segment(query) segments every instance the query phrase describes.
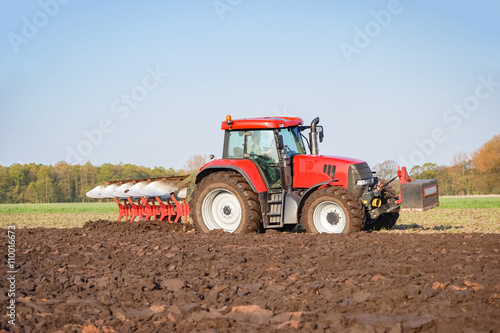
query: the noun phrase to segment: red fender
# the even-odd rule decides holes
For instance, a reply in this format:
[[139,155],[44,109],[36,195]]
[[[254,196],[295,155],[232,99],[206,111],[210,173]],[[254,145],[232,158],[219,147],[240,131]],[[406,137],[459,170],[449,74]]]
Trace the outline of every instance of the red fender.
[[258,168],[254,162],[250,160],[246,159],[218,159],[212,161],[208,163],[200,169],[200,171],[196,177],[195,184],[199,183],[203,178],[212,173],[217,171],[228,170],[233,170],[239,173],[244,177],[255,192],[259,193],[268,191],[267,187],[260,173]]

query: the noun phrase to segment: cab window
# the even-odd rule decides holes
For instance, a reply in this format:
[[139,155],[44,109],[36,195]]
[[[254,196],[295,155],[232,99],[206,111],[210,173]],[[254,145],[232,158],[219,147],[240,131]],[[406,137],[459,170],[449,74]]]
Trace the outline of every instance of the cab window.
[[278,158],[275,139],[274,132],[271,130],[258,130],[254,131],[247,131],[247,148],[246,153],[254,156],[262,156],[267,158],[271,160],[276,163],[278,163]]
[[227,150],[227,157],[230,158],[243,158],[244,152],[244,148],[245,132],[243,131],[231,131],[230,133],[229,131]]
[[302,139],[301,135],[298,129],[296,127],[290,128],[281,129],[279,134],[282,136],[284,145],[288,156],[297,154],[301,155],[306,154],[306,151]]

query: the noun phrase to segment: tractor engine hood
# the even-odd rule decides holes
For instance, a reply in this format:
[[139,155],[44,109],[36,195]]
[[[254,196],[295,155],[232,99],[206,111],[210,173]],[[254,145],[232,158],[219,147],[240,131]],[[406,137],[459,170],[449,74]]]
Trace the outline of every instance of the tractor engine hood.
[[[297,155],[293,157],[293,188],[309,188],[320,183],[336,180],[335,185],[354,190],[356,187],[356,181],[363,179],[373,179],[372,173],[367,163],[364,161],[352,158],[334,156],[316,155]],[[365,189],[363,185],[360,189]]]

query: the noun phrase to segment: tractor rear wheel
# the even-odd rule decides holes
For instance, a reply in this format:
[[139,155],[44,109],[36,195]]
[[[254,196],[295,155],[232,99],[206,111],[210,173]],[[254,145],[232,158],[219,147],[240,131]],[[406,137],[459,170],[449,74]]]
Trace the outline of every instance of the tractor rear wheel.
[[196,230],[205,233],[209,232],[216,229],[221,229],[227,232],[239,234],[254,232],[258,230],[261,224],[261,213],[259,201],[257,195],[246,181],[240,174],[229,172],[217,172],[207,176],[197,185],[190,204],[192,208],[191,213]]
[[307,232],[318,234],[319,233],[342,233],[346,234],[360,231],[364,226],[365,217],[364,216],[364,209],[359,199],[348,190],[337,186],[331,186],[318,189],[307,198],[302,210],[300,222],[305,228]]

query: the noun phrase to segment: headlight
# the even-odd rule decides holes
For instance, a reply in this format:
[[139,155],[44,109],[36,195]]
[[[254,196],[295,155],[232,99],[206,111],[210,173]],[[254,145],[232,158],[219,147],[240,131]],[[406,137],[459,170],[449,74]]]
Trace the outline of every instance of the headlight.
[[359,179],[361,180],[357,180],[356,183],[357,186],[366,186],[368,184],[368,180],[364,179]]

